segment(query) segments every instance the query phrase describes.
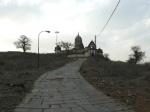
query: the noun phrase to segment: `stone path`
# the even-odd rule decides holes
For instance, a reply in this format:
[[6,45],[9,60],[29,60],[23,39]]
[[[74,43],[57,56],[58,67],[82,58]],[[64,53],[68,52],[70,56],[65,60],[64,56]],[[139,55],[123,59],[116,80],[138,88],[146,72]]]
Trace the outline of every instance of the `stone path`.
[[112,99],[108,97],[102,93],[96,90],[89,84],[79,75],[78,70],[84,59],[78,59],[78,60],[67,65],[59,69],[46,73],[37,80],[31,93],[27,95],[25,99],[21,104],[16,107],[15,112],[132,112],[131,107],[129,108],[117,103]]

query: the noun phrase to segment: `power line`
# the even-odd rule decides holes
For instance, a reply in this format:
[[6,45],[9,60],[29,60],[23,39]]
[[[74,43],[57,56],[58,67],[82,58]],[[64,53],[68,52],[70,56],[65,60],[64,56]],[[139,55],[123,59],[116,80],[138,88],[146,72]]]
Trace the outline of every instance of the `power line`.
[[103,31],[112,17],[118,6],[121,0],[119,0],[117,4],[110,17],[105,25],[101,31],[97,36],[97,37],[100,36]]

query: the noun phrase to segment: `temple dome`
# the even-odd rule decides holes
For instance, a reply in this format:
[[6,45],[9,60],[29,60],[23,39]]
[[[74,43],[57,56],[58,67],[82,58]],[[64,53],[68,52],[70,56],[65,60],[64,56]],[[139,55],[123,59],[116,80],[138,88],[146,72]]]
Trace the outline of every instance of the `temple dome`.
[[80,35],[79,34],[78,32],[78,36],[77,34],[76,39],[80,40],[81,42],[82,40],[82,39]]
[[75,39],[75,48],[78,49],[84,49],[84,46],[83,45],[81,36],[79,34],[79,32]]

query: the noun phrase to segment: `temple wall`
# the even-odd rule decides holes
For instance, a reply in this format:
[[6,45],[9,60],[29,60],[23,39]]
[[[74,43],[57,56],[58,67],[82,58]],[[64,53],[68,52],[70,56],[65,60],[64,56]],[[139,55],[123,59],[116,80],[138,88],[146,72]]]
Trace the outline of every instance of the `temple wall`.
[[72,58],[77,58],[75,57],[80,58],[78,57],[83,58],[85,57],[84,54],[70,54],[72,55],[68,55],[67,57]]
[[86,53],[85,51],[85,57],[90,57],[90,54],[88,50]]
[[66,57],[73,58],[77,58],[75,57],[81,58],[85,58],[90,57],[90,52],[88,51],[84,52],[85,53],[81,52],[83,53],[78,52],[76,55],[76,53],[72,54],[70,54]]

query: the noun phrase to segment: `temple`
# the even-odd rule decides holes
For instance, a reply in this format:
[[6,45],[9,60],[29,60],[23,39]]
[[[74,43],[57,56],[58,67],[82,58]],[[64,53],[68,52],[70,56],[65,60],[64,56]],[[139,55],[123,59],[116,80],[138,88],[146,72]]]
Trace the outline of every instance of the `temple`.
[[75,39],[75,49],[80,50],[80,49],[84,49],[84,44],[83,46],[81,35],[80,37],[79,32]]
[[[83,58],[90,57],[98,55],[103,55],[103,50],[99,48],[100,49],[97,49],[96,44],[96,39],[95,37],[95,42],[93,41],[91,41],[87,47],[83,47],[85,46],[83,45],[81,36],[79,34],[79,32],[75,39],[75,44],[74,42],[75,45],[73,49],[69,50],[68,55],[66,56],[71,57],[82,57]],[[56,46],[55,49],[55,53],[60,53],[61,52],[61,48],[58,46]]]

